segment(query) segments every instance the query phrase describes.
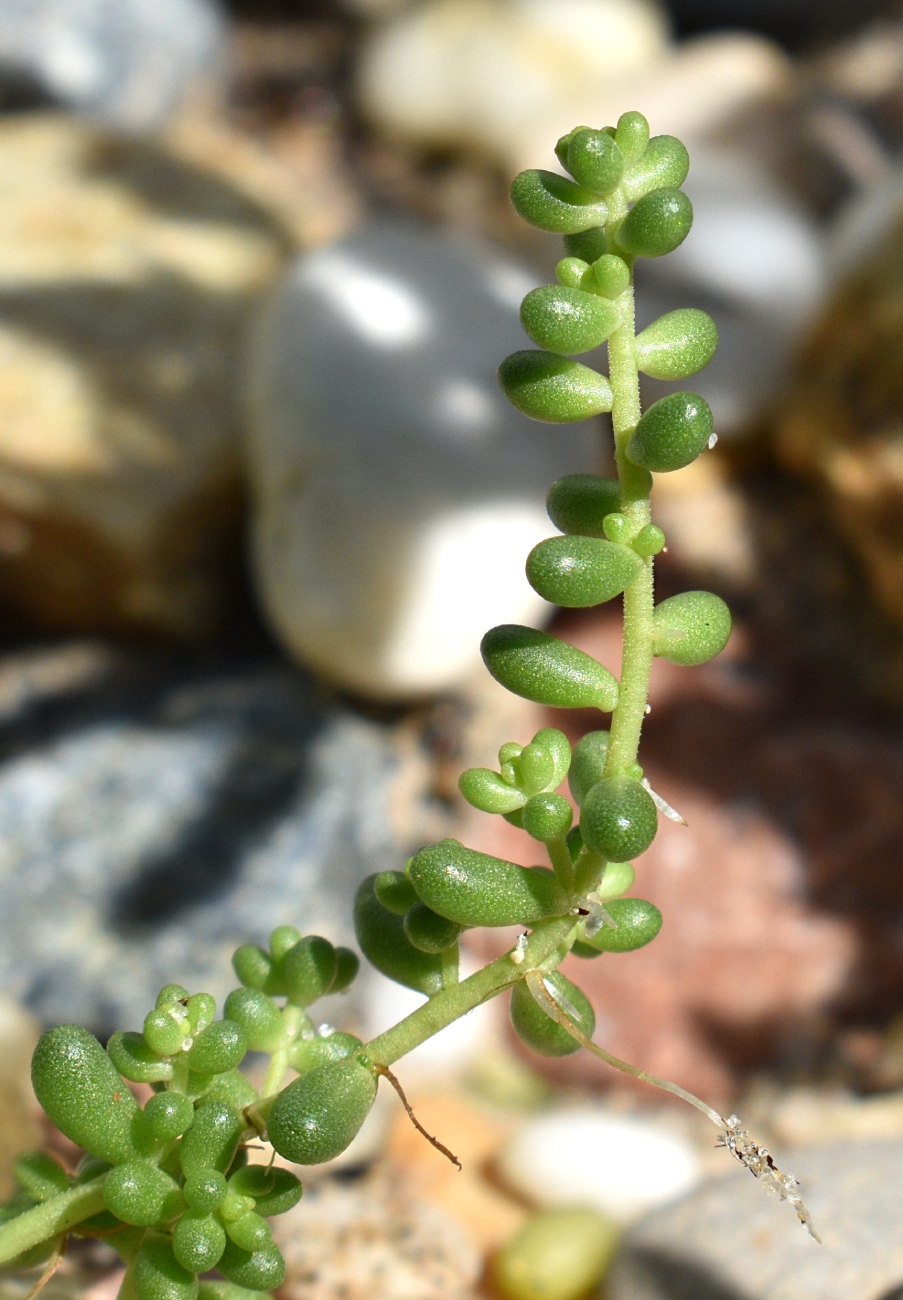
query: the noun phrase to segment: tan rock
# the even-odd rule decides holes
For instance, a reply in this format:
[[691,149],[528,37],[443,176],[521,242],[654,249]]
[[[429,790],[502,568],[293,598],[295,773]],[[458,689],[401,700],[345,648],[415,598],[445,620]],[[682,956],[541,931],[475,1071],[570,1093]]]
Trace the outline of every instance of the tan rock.
[[526,1218],[526,1211],[523,1205],[486,1177],[486,1171],[503,1144],[513,1123],[512,1117],[502,1118],[482,1112],[453,1094],[427,1094],[412,1099],[420,1123],[455,1154],[463,1167],[459,1170],[417,1132],[406,1115],[400,1111],[391,1132],[387,1153],[411,1194],[441,1208],[467,1231],[484,1251],[492,1251],[504,1243]]
[[0,126],[0,600],[14,615],[53,629],[109,629],[193,636],[207,631],[221,618],[229,590],[219,570],[236,545],[241,493],[235,448],[240,406],[237,379],[242,333],[249,310],[278,269],[291,241],[275,215],[238,188],[234,160],[223,175],[166,147],[108,141],[85,126],[55,114],[7,117]]
[[12,1193],[14,1186],[11,1172],[13,1159],[20,1152],[39,1146],[42,1140],[40,1127],[37,1121],[37,1107],[31,1090],[30,1077],[31,1056],[38,1039],[39,1030],[30,1016],[16,1003],[5,997],[0,997],[0,1201],[6,1200]]
[[390,1171],[382,1170],[350,1185],[326,1179],[310,1188],[295,1208],[273,1221],[274,1235],[286,1259],[287,1277],[279,1293],[287,1300],[390,1300],[472,1300],[482,1260],[467,1234],[439,1208],[416,1199]]

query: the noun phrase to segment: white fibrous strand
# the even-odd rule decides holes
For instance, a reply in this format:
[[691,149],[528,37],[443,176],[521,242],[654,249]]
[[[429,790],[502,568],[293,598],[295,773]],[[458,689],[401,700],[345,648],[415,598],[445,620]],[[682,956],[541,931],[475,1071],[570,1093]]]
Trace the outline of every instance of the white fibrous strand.
[[668,803],[665,799],[652,789],[647,779],[643,778],[640,783],[650,796],[659,811],[669,819],[686,827],[687,824],[683,816]]
[[543,980],[545,988],[550,996],[565,1013],[568,1016],[575,1022],[579,1022],[580,1018],[580,1014],[567,997],[547,979]]
[[589,914],[584,923],[584,931],[587,937],[591,938],[600,932],[604,925],[608,925],[612,928],[618,929],[617,923],[602,901],[596,893],[591,893],[586,896],[585,902]]
[[723,1129],[715,1144],[727,1148],[736,1159],[760,1181],[768,1193],[791,1205],[800,1221],[816,1241],[821,1242],[821,1238],[815,1228],[810,1214],[797,1189],[799,1185],[794,1177],[781,1171],[766,1148],[755,1141],[736,1115],[732,1115],[722,1121]]

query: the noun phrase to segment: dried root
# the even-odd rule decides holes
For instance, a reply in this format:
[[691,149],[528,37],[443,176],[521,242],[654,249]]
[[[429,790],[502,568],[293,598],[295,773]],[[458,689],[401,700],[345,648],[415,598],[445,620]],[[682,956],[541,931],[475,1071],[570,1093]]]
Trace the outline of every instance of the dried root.
[[767,1193],[789,1203],[795,1211],[800,1221],[816,1241],[822,1242],[808,1211],[797,1190],[799,1184],[794,1177],[779,1170],[767,1149],[756,1142],[744,1127],[735,1114],[722,1121],[723,1130],[715,1144],[724,1147],[761,1182]]
[[726,1119],[700,1099],[678,1085],[653,1075],[614,1056],[585,1035],[571,1017],[571,1012],[576,1019],[576,1011],[560,996],[539,970],[531,970],[524,975],[527,986],[538,1005],[588,1051],[614,1068],[681,1098],[702,1112],[720,1130],[716,1145],[725,1147],[760,1181],[768,1193],[791,1205],[800,1221],[816,1241],[821,1242],[810,1215],[797,1190],[798,1184],[794,1176],[779,1171],[769,1152],[755,1141],[743,1127],[738,1117],[733,1115]]

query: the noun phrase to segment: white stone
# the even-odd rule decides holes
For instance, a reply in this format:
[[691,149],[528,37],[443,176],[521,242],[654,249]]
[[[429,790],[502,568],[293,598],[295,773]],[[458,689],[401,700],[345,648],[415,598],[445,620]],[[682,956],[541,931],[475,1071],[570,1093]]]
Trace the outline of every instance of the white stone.
[[656,132],[701,139],[762,105],[783,99],[794,82],[790,59],[771,41],[749,33],[714,33],[671,47],[662,11],[649,0],[433,0],[377,25],[362,54],[358,74],[358,91],[364,112],[379,129],[420,145],[462,147],[487,153],[514,173],[524,167],[557,166],[552,150],[557,137],[583,122],[598,126],[614,122],[625,109],[640,107]]
[[362,55],[358,84],[364,110],[379,128],[421,143],[483,148],[509,162],[521,154],[523,141],[542,133],[544,161],[558,135],[575,126],[571,106],[588,101],[663,60],[667,50],[667,27],[660,9],[649,0],[433,0],[378,27]]
[[528,420],[510,408],[497,386],[496,369],[507,353],[528,345],[516,312],[522,295],[537,282],[523,269],[486,252],[401,224],[376,223],[328,249],[301,258],[259,322],[251,365],[249,463],[255,496],[254,559],[264,609],[287,650],[344,688],[383,698],[405,698],[452,688],[478,665],[478,642],[487,628],[501,622],[541,622],[548,607],[529,588],[524,573],[525,555],[536,542],[554,532],[543,507],[548,485],[563,474],[593,468],[595,425],[549,426]]
[[597,1207],[623,1224],[691,1189],[701,1179],[701,1165],[691,1145],[659,1122],[617,1114],[598,1107],[580,1107],[543,1114],[526,1122],[508,1141],[499,1158],[498,1171],[508,1186],[540,1207],[581,1203]]

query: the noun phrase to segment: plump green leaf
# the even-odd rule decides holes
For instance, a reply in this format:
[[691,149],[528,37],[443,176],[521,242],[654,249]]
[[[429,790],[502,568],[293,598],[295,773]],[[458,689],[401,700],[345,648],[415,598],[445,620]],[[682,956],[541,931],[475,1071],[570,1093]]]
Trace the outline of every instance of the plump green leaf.
[[242,1026],[229,1018],[211,1023],[198,1034],[186,1056],[190,1069],[208,1075],[221,1074],[238,1066],[246,1054],[248,1047],[247,1039]]
[[638,369],[654,378],[666,380],[678,380],[691,376],[708,364],[717,349],[718,333],[714,321],[706,312],[690,307],[669,312],[660,317],[639,334],[635,340]]
[[199,1287],[198,1300],[271,1300],[269,1293],[242,1287],[219,1278],[213,1279],[201,1279]]
[[[296,1079],[278,1095],[268,1117],[268,1136],[275,1150],[290,1162],[303,1165],[320,1164],[332,1159],[346,1149],[361,1127],[376,1099],[377,1079],[356,1057],[348,1057],[321,1067]],[[243,1285],[248,1284],[243,1277],[229,1277]]]
[[628,443],[627,454],[632,462],[654,472],[668,472],[680,469],[691,463],[707,445],[712,433],[713,421],[711,410],[703,398],[694,393],[683,392],[670,394],[649,407],[639,421]]
[[378,901],[389,911],[402,917],[418,900],[416,893],[403,872],[387,870],[373,876],[373,890]]
[[583,934],[582,941],[598,952],[623,952],[632,951],[646,945],[654,939],[662,926],[662,914],[651,902],[634,898],[617,898],[605,903],[606,909],[616,923],[617,928],[605,924],[591,935]]
[[538,703],[567,708],[597,707],[607,712],[616,706],[619,686],[612,674],[589,655],[543,632],[518,625],[500,625],[486,633],[481,643],[481,655],[491,675],[511,692]]
[[431,997],[442,989],[442,960],[440,956],[421,952],[412,945],[405,934],[402,917],[388,910],[379,902],[374,889],[375,876],[370,876],[361,883],[356,894],[354,906],[354,924],[358,942],[366,958],[380,971],[392,980]]
[[272,1242],[260,1250],[249,1252],[242,1249],[233,1242],[227,1240],[225,1250],[217,1266],[227,1279],[239,1285],[257,1291],[267,1291],[279,1287],[284,1280],[286,1268],[284,1259],[278,1247]]
[[120,1164],[143,1154],[136,1142],[135,1120],[140,1108],[98,1040],[78,1025],[62,1025],[44,1033],[38,1043],[32,1061],[32,1082],[38,1101],[52,1122],[71,1140],[91,1154],[112,1164]]
[[147,1083],[167,1081],[173,1077],[173,1066],[171,1062],[161,1059],[159,1055],[150,1048],[142,1034],[127,1031],[114,1033],[107,1044],[107,1052],[117,1071],[124,1077],[135,1082]]
[[284,978],[289,1001],[298,1006],[308,1006],[325,994],[331,986],[337,972],[337,960],[335,947],[327,940],[318,935],[310,935],[301,939],[286,952],[283,959]]
[[298,1038],[289,1050],[289,1065],[299,1073],[304,1073],[353,1054],[362,1045],[360,1039],[353,1035],[338,1031],[326,1033],[316,1033],[311,1037]]
[[178,1263],[190,1273],[202,1273],[216,1267],[226,1247],[226,1233],[221,1223],[211,1215],[189,1211],[178,1221],[173,1234],[173,1252]]
[[512,354],[503,361],[499,369],[499,382],[507,398],[518,410],[536,420],[551,423],[566,423],[580,421],[611,410],[613,401],[611,385],[604,375],[574,360],[551,352],[524,350]]
[[620,594],[639,576],[643,569],[643,561],[633,548],[593,537],[574,535],[546,539],[534,547],[527,558],[526,573],[531,586],[545,599],[560,606],[570,608],[585,608],[605,602]]
[[287,1212],[302,1198],[303,1188],[300,1180],[289,1171],[277,1166],[249,1165],[230,1177],[230,1189],[242,1195],[253,1197],[259,1214],[272,1217]]
[[[198,1277],[183,1268],[175,1258],[170,1238],[161,1235],[153,1234],[145,1238],[130,1269],[131,1279],[137,1300],[196,1300],[198,1289]],[[125,1281],[128,1295],[128,1275]]]
[[143,1036],[151,1050],[161,1056],[172,1056],[181,1052],[186,1038],[190,1036],[190,1029],[182,1006],[171,1009],[156,1009],[148,1013],[143,1024]]
[[646,193],[633,207],[618,228],[617,241],[622,249],[633,256],[658,257],[674,251],[685,239],[691,228],[693,217],[692,205],[684,192],[674,188],[662,188]]
[[641,157],[631,165],[624,178],[624,191],[628,200],[632,202],[648,192],[662,187],[679,188],[687,177],[690,163],[689,155],[684,145],[673,136],[660,135],[650,139]]
[[618,510],[620,506],[620,485],[618,480],[592,474],[578,473],[568,475],[556,481],[549,491],[546,504],[550,519],[563,533],[595,537],[603,537],[603,521],[607,515]]
[[498,926],[532,923],[547,916],[561,915],[567,911],[568,901],[552,872],[544,868],[526,869],[515,864],[468,848],[455,839],[447,839],[420,850],[408,864],[407,872],[420,897],[433,911],[463,926]]
[[273,970],[272,956],[256,945],[242,945],[233,953],[232,964],[237,976],[243,985],[263,990],[272,976]]
[[643,155],[650,141],[650,128],[647,120],[640,112],[628,111],[620,116],[615,132],[614,138],[621,152],[628,164],[632,164]]
[[264,1249],[272,1240],[272,1232],[265,1218],[253,1211],[249,1211],[237,1219],[226,1223],[226,1231],[229,1239],[242,1249],[250,1253]]
[[543,348],[556,353],[579,354],[597,347],[608,338],[620,323],[620,315],[613,303],[606,298],[580,289],[558,285],[539,288],[527,294],[521,306],[520,312],[522,325],[529,338]]
[[150,1098],[145,1105],[143,1113],[144,1124],[151,1136],[160,1141],[170,1141],[184,1134],[194,1120],[194,1107],[192,1101],[182,1093],[172,1092],[161,1092]]
[[148,1227],[175,1215],[185,1204],[173,1178],[162,1170],[144,1161],[138,1160],[119,1165],[107,1175],[103,1190],[106,1207],[119,1219],[134,1226]]
[[648,557],[660,554],[666,543],[666,537],[662,529],[653,524],[647,524],[640,531],[631,544],[633,548],[639,555]]
[[187,1175],[206,1169],[217,1169],[223,1172],[229,1167],[234,1156],[244,1124],[240,1111],[221,1100],[204,1100],[196,1109],[194,1122],[181,1141],[180,1155],[183,1172]]
[[558,729],[550,727],[542,729],[533,736],[530,746],[535,750],[540,749],[548,753],[552,760],[551,774],[544,783],[544,789],[556,790],[568,773],[571,760],[571,748],[570,743],[564,733]]
[[583,838],[587,846],[612,861],[628,861],[646,850],[654,838],[657,828],[657,810],[652,798],[638,780],[627,776],[604,777],[588,791],[582,804],[580,825]]
[[459,779],[459,788],[464,798],[473,806],[484,812],[498,814],[508,813],[523,806],[527,798],[525,793],[503,780],[499,774],[487,768],[474,768],[463,771]]
[[578,805],[582,805],[588,791],[602,778],[607,758],[611,734],[606,730],[597,730],[585,734],[574,748],[569,776],[569,787]]
[[[608,299],[614,299],[620,296],[629,286],[631,278],[631,271],[623,259],[613,254],[603,254],[592,265],[592,274],[594,286],[598,292]],[[585,283],[584,288],[588,287]]]
[[241,988],[232,991],[227,997],[224,1007],[224,1014],[227,1019],[238,1024],[244,1032],[249,1050],[273,1052],[285,1039],[285,1028],[281,1011],[267,994],[256,988]]
[[688,591],[665,600],[656,607],[654,618],[654,654],[679,665],[692,666],[707,662],[723,650],[729,638],[731,630],[731,617],[728,605],[719,597],[706,591]]
[[591,265],[610,250],[608,233],[604,226],[596,226],[581,232],[565,236],[563,241],[567,253]]
[[417,902],[406,915],[403,922],[406,936],[417,949],[423,952],[436,954],[445,952],[457,943],[462,927],[457,923],[437,914],[423,902]]
[[219,1207],[226,1195],[228,1188],[225,1176],[220,1170],[212,1168],[202,1168],[186,1177],[182,1189],[185,1200],[190,1209],[200,1214],[208,1214]]
[[519,215],[532,225],[544,230],[561,234],[576,233],[604,223],[608,216],[608,207],[597,195],[566,178],[543,170],[531,169],[516,175],[511,187],[511,200]]
[[344,992],[353,982],[359,972],[360,960],[353,950],[343,946],[335,947],[336,962],[336,972],[328,991],[330,993]]
[[[579,1050],[580,1044],[537,1003],[524,982],[519,982],[513,987],[510,1005],[510,1014],[513,1026],[519,1038],[539,1054],[547,1056],[567,1056]],[[591,1004],[582,991],[557,970],[546,976],[545,984],[552,987],[557,995],[577,1013],[576,1017],[571,1015],[566,1006],[562,1006],[563,1012],[590,1038],[595,1028],[595,1015]]]
[[590,192],[603,196],[608,194],[618,186],[624,171],[625,163],[623,154],[612,136],[603,131],[585,127],[579,129],[570,136],[567,151],[567,168],[578,183]]
[[565,257],[559,261],[556,267],[556,277],[562,286],[575,289],[583,287],[584,278],[591,269],[588,263],[577,257]]
[[522,815],[522,826],[533,839],[546,843],[563,838],[570,829],[573,819],[573,810],[567,800],[557,793],[543,792],[532,796],[524,808]]

